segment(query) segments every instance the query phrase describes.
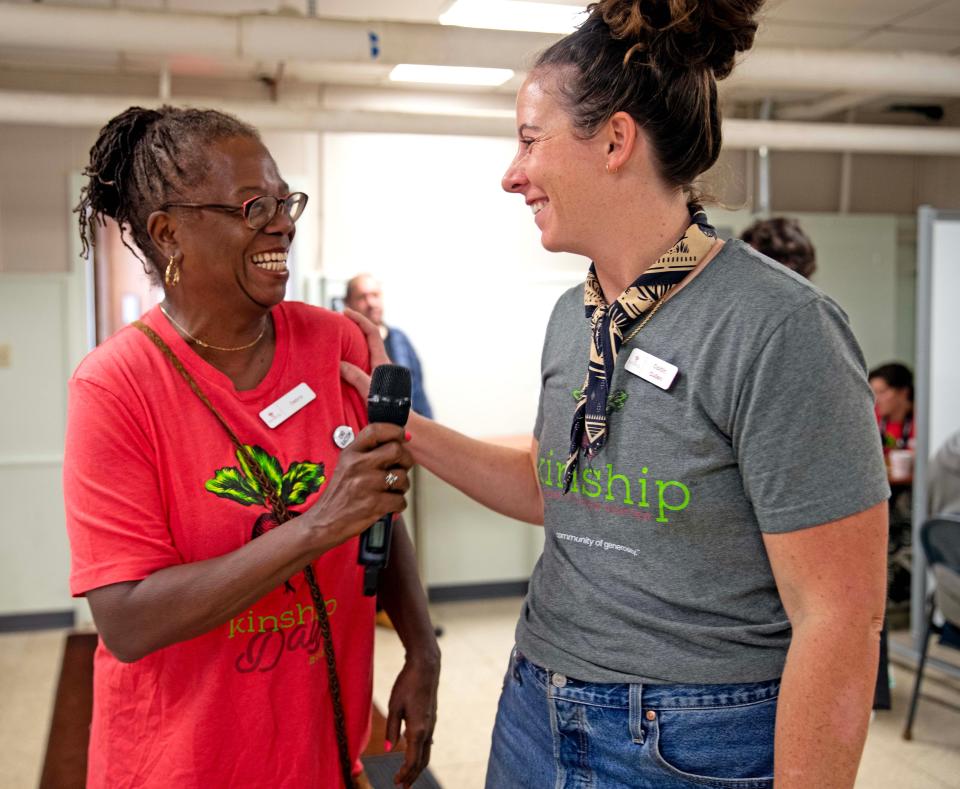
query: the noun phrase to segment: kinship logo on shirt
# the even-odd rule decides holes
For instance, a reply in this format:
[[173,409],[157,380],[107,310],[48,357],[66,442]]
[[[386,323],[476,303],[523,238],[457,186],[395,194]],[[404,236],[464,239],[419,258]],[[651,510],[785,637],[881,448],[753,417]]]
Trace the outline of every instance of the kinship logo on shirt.
[[[605,502],[616,502],[615,508],[623,514],[630,514],[641,519],[651,519],[653,511],[657,513],[656,523],[669,523],[668,513],[682,512],[690,503],[690,491],[686,485],[676,480],[647,479],[649,471],[646,466],[642,467],[639,475],[631,478],[614,470],[611,463],[597,468],[581,468],[574,472],[570,493],[589,499],[595,499]],[[565,461],[555,457],[554,449],[538,457],[538,475],[542,487],[562,490]],[[651,509],[651,513],[638,513],[634,508]],[[641,517],[648,514],[650,518]]]

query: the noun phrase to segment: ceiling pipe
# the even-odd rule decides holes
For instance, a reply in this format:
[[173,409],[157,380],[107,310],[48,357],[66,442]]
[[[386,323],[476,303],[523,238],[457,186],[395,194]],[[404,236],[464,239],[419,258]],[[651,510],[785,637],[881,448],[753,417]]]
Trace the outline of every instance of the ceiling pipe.
[[[534,54],[558,39],[557,35],[381,21],[355,21],[259,14],[232,16],[119,9],[0,3],[0,44],[23,49],[141,54],[168,57],[180,55],[260,61],[298,61],[395,64],[403,62],[526,69]],[[744,56],[731,78],[721,83],[726,91],[741,88],[784,89],[913,95],[960,96],[960,57],[924,53],[765,48],[761,46]],[[371,44],[371,32],[376,36],[376,47]]]
[[759,47],[745,55],[726,83],[727,88],[733,90],[741,86],[757,89],[840,91],[852,93],[869,93],[954,96],[960,96],[960,57],[919,52],[851,50],[774,49]]
[[[121,52],[152,55],[194,55],[252,60],[291,60],[351,63],[410,63],[518,68],[534,53],[556,41],[557,35],[382,21],[355,21],[259,14],[226,16],[220,15],[0,3],[0,46],[91,52]],[[376,48],[371,43],[371,32],[377,37]]]
[[[492,137],[515,137],[514,119],[505,117],[326,108],[257,102],[211,101],[209,97],[178,97],[171,102],[179,106],[213,107],[232,114],[264,131],[352,132],[469,135]],[[83,127],[100,128],[110,118],[131,106],[154,107],[159,106],[156,97],[32,94],[0,91],[0,123],[29,124],[59,127]]]
[[[960,128],[920,128],[916,127],[750,120],[732,118],[723,121],[724,148],[756,150],[765,145],[771,150],[812,151],[841,151],[914,155],[960,155]],[[513,117],[325,108],[249,102],[215,102],[217,108],[236,115],[263,130],[287,131],[440,134],[514,138],[516,133]],[[155,97],[112,97],[44,94],[0,91],[0,123],[99,128],[110,118],[132,105],[152,107],[158,104]],[[175,97],[177,105],[211,106],[210,98]]]
[[[757,155],[757,192],[756,211],[762,216],[768,216],[771,208],[771,166],[769,153],[770,147],[767,143],[758,147]],[[771,99],[767,98],[762,102],[759,116],[761,120],[769,121],[772,115],[773,103]]]
[[816,102],[794,104],[777,107],[775,117],[779,120],[817,120],[832,115],[849,111],[880,98],[882,94],[878,93],[864,94],[853,94],[841,93]]
[[728,119],[723,122],[722,130],[725,148],[754,149],[766,144],[771,150],[871,153],[960,156],[960,128],[919,128],[915,126],[892,126],[865,124],[822,123]]

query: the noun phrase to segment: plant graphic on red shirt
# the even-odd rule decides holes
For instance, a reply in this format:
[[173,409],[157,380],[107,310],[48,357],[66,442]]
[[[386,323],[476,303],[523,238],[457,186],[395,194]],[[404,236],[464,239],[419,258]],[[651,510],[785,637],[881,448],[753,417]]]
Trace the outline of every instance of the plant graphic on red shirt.
[[[266,479],[280,493],[281,499],[287,504],[289,516],[295,517],[301,513],[288,508],[304,503],[308,496],[318,491],[325,482],[324,464],[305,461],[293,461],[284,472],[281,462],[257,445],[247,445],[236,453],[238,467],[225,467],[216,470],[214,477],[205,482],[205,489],[218,496],[246,506],[259,506],[267,508],[268,512],[261,514],[253,524],[250,540],[254,539],[279,525],[260,483],[250,469],[250,457],[255,462]],[[294,590],[288,580],[286,584],[289,591]]]

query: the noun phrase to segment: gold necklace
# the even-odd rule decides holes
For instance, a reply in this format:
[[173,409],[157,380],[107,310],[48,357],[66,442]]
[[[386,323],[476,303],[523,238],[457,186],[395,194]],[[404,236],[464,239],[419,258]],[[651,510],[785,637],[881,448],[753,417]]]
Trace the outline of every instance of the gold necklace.
[[621,346],[625,344],[638,334],[641,329],[649,322],[664,302],[665,297],[669,294],[663,294],[654,304],[644,317],[640,324],[627,335],[622,341]]
[[193,335],[183,326],[174,319],[161,303],[160,310],[172,324],[182,332],[194,343],[205,348],[226,352],[235,352],[249,349],[258,344],[265,334],[267,326],[267,321],[264,321],[264,325],[259,334],[253,341],[247,344],[235,347],[223,347],[210,344],[203,341],[197,338]]

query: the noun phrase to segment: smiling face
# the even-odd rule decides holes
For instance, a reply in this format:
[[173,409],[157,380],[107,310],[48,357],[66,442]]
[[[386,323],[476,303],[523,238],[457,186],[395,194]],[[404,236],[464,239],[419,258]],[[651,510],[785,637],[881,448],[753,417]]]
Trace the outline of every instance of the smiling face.
[[[219,210],[175,207],[167,210],[175,217],[174,239],[182,256],[180,293],[189,294],[190,302],[206,307],[214,314],[221,309],[256,311],[273,306],[283,300],[289,274],[286,263],[289,248],[295,234],[295,225],[283,210],[279,211],[267,225],[259,230],[250,228],[239,213],[226,213]],[[202,180],[183,197],[183,202],[238,206],[259,194],[281,198],[289,194],[289,187],[279,175],[275,162],[260,141],[246,137],[231,137],[210,144],[207,157],[207,169]]]
[[522,195],[534,214],[534,220],[541,233],[541,242],[546,249],[590,255],[591,239],[597,232],[596,214],[601,204],[595,199],[597,181],[604,176],[605,145],[599,136],[584,140],[576,136],[568,115],[551,91],[552,81],[550,72],[534,72],[519,90],[517,102],[518,151],[502,179],[503,190]]

